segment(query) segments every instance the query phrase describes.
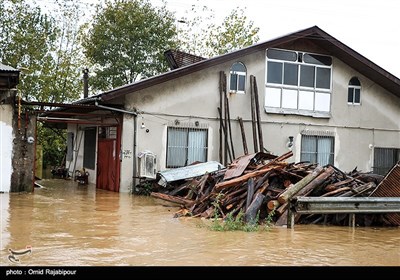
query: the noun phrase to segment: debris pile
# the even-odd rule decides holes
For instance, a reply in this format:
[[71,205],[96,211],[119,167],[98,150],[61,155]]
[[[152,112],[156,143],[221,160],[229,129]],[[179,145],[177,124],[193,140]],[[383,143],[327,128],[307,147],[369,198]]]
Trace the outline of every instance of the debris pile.
[[[257,218],[260,222],[267,218],[272,219],[275,225],[285,225],[287,221],[287,209],[291,199],[300,196],[319,196],[323,197],[332,196],[348,197],[363,196],[370,196],[375,190],[384,177],[376,174],[359,172],[355,169],[348,173],[344,172],[332,165],[321,166],[307,162],[289,163],[285,161],[293,155],[291,151],[278,157],[273,155],[260,152],[240,157],[233,161],[231,165],[223,169],[192,178],[172,182],[163,188],[158,188],[156,192],[152,191],[150,195],[156,198],[178,204],[182,207],[175,213],[175,217],[186,216],[212,218],[217,211],[218,215],[224,219],[229,213],[235,216],[242,212],[247,223]],[[326,223],[338,225],[343,225],[347,222],[345,214],[338,214],[320,215],[297,215],[295,223]],[[357,223],[361,225],[370,225],[377,222],[382,222],[381,218],[376,222],[376,215],[367,219],[363,217],[372,215],[361,215],[363,220]]]

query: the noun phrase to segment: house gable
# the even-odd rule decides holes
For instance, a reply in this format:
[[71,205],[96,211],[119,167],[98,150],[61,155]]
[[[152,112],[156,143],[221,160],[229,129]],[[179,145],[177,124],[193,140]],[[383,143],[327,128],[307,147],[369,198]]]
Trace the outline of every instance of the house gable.
[[122,86],[103,93],[100,96],[102,100],[109,101],[120,96],[149,87],[174,79],[232,60],[269,48],[283,47],[294,48],[300,39],[308,39],[310,46],[317,46],[324,49],[328,54],[337,58],[350,65],[356,70],[398,97],[400,97],[400,80],[396,77],[344,44],[333,37],[316,26],[312,27],[296,32],[268,41],[250,46],[246,48],[223,55],[194,63],[187,66],[176,69],[166,73],[142,80],[132,84]]

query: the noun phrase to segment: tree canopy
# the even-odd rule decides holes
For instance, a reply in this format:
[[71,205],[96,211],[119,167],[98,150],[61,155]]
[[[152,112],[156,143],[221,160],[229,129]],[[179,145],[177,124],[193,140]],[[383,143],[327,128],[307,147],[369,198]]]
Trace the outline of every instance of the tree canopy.
[[180,40],[179,44],[181,50],[204,57],[211,57],[223,54],[249,46],[258,42],[259,38],[258,34],[259,28],[254,26],[254,21],[248,20],[244,9],[237,8],[232,10],[230,14],[224,18],[220,24],[217,24],[214,11],[206,6],[193,5],[189,11],[186,11],[186,16],[180,21],[184,24],[179,25],[178,31]]
[[[0,62],[21,70],[21,76],[18,88],[24,99],[31,100],[57,102],[71,101],[77,98],[82,90],[79,79],[80,72],[77,61],[77,42],[72,38],[78,33],[68,29],[73,25],[74,19],[66,7],[62,10],[64,15],[58,19],[43,12],[39,6],[30,5],[26,0],[0,0],[0,10],[2,15],[0,19]],[[65,0],[64,4],[73,1]]]
[[164,72],[168,69],[163,52],[176,46],[176,28],[174,15],[163,6],[159,8],[152,6],[148,0],[116,0],[114,1],[107,1],[104,7],[99,5],[92,24],[83,41],[84,52],[92,65],[92,71],[96,73],[91,79],[91,86],[99,90],[107,90]]

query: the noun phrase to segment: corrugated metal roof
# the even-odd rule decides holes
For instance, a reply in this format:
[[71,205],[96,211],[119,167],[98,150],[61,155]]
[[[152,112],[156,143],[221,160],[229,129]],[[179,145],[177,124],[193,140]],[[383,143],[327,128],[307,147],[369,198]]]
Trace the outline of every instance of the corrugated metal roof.
[[[376,197],[400,197],[400,161],[394,165],[390,171],[386,174],[384,178],[379,184],[374,192],[371,196]],[[387,220],[393,224],[393,225],[400,226],[400,213],[391,213],[386,215]]]
[[2,64],[1,62],[0,64],[0,71],[6,71],[10,72],[10,71],[14,72],[18,72],[20,71],[10,66]]

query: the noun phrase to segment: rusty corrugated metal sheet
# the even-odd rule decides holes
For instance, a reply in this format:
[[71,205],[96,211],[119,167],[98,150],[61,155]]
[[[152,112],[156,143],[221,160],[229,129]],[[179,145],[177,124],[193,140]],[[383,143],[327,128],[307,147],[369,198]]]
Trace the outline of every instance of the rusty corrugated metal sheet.
[[247,167],[252,159],[255,159],[256,161],[261,159],[265,159],[269,160],[277,158],[277,156],[268,153],[260,152],[242,156],[234,160],[225,173],[223,180],[225,180],[237,177],[242,175],[244,171]]
[[239,158],[234,160],[225,173],[223,180],[225,180],[240,176],[246,168],[251,160],[255,157],[257,153],[252,153],[254,154],[245,155]]
[[[400,161],[394,165],[390,171],[386,174],[384,178],[379,184],[374,192],[371,196],[376,197],[400,197]],[[386,215],[387,220],[394,225],[400,226],[400,213],[391,213]]]

